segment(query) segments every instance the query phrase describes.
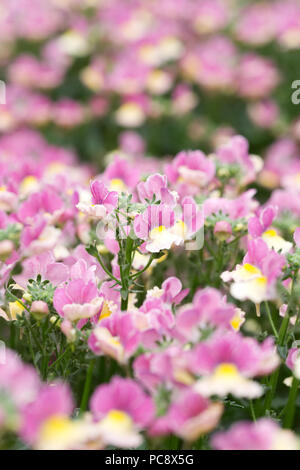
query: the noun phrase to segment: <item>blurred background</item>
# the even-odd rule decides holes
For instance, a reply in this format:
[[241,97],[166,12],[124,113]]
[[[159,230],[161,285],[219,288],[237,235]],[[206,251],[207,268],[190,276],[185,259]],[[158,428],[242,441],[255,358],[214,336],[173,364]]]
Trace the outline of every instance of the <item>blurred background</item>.
[[[277,184],[274,161],[289,163],[290,159],[298,158],[300,135],[300,105],[292,103],[292,83],[300,77],[300,0],[249,1],[217,0],[0,0],[0,78],[5,84],[6,103],[0,105],[0,152],[13,147],[15,152],[21,149],[12,142],[24,142],[34,135],[30,130],[54,144],[76,153],[83,160],[93,163],[99,170],[103,169],[106,154],[117,149],[126,153],[144,153],[157,156],[174,155],[183,149],[197,149],[211,151],[233,134],[242,134],[249,140],[251,152],[272,159],[272,175],[262,174],[260,183],[269,187]],[[26,145],[29,152],[34,152],[34,146]]]

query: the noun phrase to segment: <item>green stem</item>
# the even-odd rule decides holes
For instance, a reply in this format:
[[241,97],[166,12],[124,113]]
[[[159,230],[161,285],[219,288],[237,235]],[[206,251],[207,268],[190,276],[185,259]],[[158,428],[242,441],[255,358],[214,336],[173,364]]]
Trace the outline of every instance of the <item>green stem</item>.
[[251,416],[253,421],[256,422],[256,418],[255,411],[254,407],[253,402],[252,400],[249,401],[249,405]]
[[266,301],[264,301],[267,313],[271,327],[276,338],[278,341],[279,336],[277,330],[273,321],[272,315],[270,310],[269,303]]
[[97,259],[102,268],[109,277],[114,280],[117,284],[121,285],[120,280],[117,279],[106,267],[102,261],[102,260],[99,254],[97,252],[96,257]]
[[120,267],[120,268],[122,272],[122,276],[121,309],[123,311],[127,311],[128,307],[129,287],[131,266],[132,266],[132,259],[133,245],[134,241],[132,237],[128,236],[126,241],[125,256],[125,267]]
[[136,279],[138,277],[147,270],[150,266],[154,258],[152,257],[154,256],[151,256],[148,262],[144,268],[143,269],[136,273],[131,276],[131,279]]
[[279,376],[279,366],[275,372],[271,375],[269,385],[269,390],[267,394],[265,399],[264,410],[263,415],[265,415],[267,410],[269,410],[271,406],[275,393]]
[[296,401],[299,390],[300,380],[295,377],[294,376],[293,380],[289,395],[288,401],[283,422],[283,427],[286,428],[292,428],[294,420],[295,410]]
[[49,370],[56,366],[65,356],[70,349],[70,345],[68,345],[64,352],[51,364],[50,363]]
[[[269,390],[266,396],[264,410],[264,415],[270,408],[276,391],[280,370],[280,366],[272,373],[269,384]],[[281,347],[284,345],[286,335],[290,319],[289,314],[290,307],[288,306],[287,310],[280,327],[278,338],[278,346]],[[291,294],[291,297],[293,293],[294,282],[293,283]]]
[[95,359],[92,359],[89,365],[86,376],[83,393],[80,406],[80,411],[83,412],[87,409],[88,402],[89,398],[90,390],[95,362]]

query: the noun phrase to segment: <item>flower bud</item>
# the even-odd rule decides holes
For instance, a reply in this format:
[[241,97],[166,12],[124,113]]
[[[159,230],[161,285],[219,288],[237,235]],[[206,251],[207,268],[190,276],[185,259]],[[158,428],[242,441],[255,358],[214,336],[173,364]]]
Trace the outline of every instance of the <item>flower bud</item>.
[[65,320],[61,323],[60,327],[62,332],[66,337],[68,342],[74,342],[76,338],[76,331],[72,324],[69,320]]
[[34,301],[31,306],[31,308],[30,310],[32,315],[33,315],[36,320],[40,320],[49,314],[49,309],[47,303],[43,301]]
[[215,226],[214,230],[214,234],[219,241],[226,241],[232,234],[232,229],[230,223],[226,221],[218,221]]

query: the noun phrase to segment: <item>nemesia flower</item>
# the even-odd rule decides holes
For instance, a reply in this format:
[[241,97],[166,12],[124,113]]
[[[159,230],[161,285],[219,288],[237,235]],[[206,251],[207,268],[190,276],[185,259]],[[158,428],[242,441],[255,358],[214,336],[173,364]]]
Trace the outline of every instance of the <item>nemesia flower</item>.
[[188,352],[183,350],[177,346],[170,346],[170,347],[162,351],[154,353],[146,353],[139,356],[135,359],[133,366],[135,376],[145,387],[151,391],[158,389],[162,385],[169,389],[173,386],[183,387],[193,385],[195,382],[195,378],[191,373],[189,367],[189,359]]
[[299,246],[300,248],[300,227],[296,228],[296,229],[294,233],[294,240],[298,248]]
[[0,387],[1,393],[7,394],[12,400],[13,404],[19,412],[25,406],[35,399],[38,393],[40,385],[39,379],[36,372],[32,366],[23,363],[16,353],[10,349],[6,349],[5,354],[5,359],[4,363],[0,362]]
[[230,272],[225,272],[220,276],[224,282],[233,281],[231,288],[231,294],[236,298],[242,300],[248,299],[258,304],[265,300],[269,300],[275,297],[275,283],[277,279],[281,275],[283,266],[285,265],[285,259],[282,255],[278,254],[272,250],[269,250],[267,244],[261,239],[250,240],[248,244],[248,252],[244,259],[243,265],[238,265],[234,271]]
[[107,308],[104,313],[102,310],[98,323],[93,330],[89,338],[88,344],[91,350],[97,355],[105,354],[113,358],[122,364],[127,362],[129,358],[135,351],[139,343],[140,338],[139,331],[135,328],[134,321],[131,315],[121,314],[116,313],[110,314]]
[[194,385],[194,390],[206,397],[214,395],[225,396],[230,393],[235,396],[253,398],[261,396],[263,392],[262,386],[250,378],[269,373],[277,367],[279,363],[279,359],[277,355],[273,344],[267,340],[266,342],[261,345],[251,338],[244,338],[238,333],[228,333],[224,335],[217,334],[210,339],[199,344],[190,354],[190,369],[201,378]]
[[174,227],[175,221],[175,215],[173,210],[167,205],[162,204],[160,205],[149,205],[143,214],[137,216],[134,221],[134,230],[137,237],[147,241],[146,248],[150,253],[155,253],[165,249],[170,249],[173,244],[181,244],[181,239],[177,234],[172,233],[171,228]]
[[299,349],[295,347],[293,349],[293,347],[289,350],[286,362],[287,367],[293,371],[293,375],[298,379],[300,378],[300,358]]
[[93,317],[98,313],[103,303],[103,299],[99,297],[96,285],[91,282],[85,283],[82,279],[77,279],[69,282],[65,287],[57,288],[54,294],[53,303],[59,315],[71,321],[76,321]]
[[157,200],[170,206],[175,206],[177,197],[176,198],[176,193],[170,191],[167,186],[167,180],[166,176],[155,174],[147,178],[146,182],[140,182],[137,187],[138,192],[140,200],[143,201],[147,200],[152,202],[154,195]]
[[190,48],[182,59],[181,66],[185,75],[190,79],[200,85],[209,90],[230,90],[234,87],[235,67],[237,60],[237,52],[233,43],[229,38],[222,35],[213,35],[195,46]]
[[115,191],[109,191],[102,182],[98,181],[93,181],[90,186],[92,197],[92,204],[78,203],[76,207],[82,212],[92,217],[99,219],[103,218],[113,210],[117,206],[118,202],[118,193]]
[[275,125],[275,124],[278,119],[279,115],[279,111],[278,107],[274,101],[270,100],[266,100],[255,103],[248,105],[248,113],[251,119],[254,123],[260,127],[265,128],[270,128]]
[[272,6],[265,2],[252,5],[251,4],[244,8],[238,22],[235,24],[235,32],[239,40],[240,40],[248,44],[261,45],[270,41],[276,36],[276,30],[277,16]]
[[222,403],[212,403],[207,399],[192,391],[187,391],[182,393],[178,400],[174,401],[171,405],[166,415],[162,417],[159,417],[152,427],[150,433],[153,435],[157,435],[167,433],[173,433],[179,436],[187,442],[191,442],[197,439],[202,435],[208,433],[215,428],[222,414],[223,408]]
[[[27,405],[24,410],[22,416],[21,430],[20,433],[23,440],[37,448],[43,449],[48,447],[48,441],[55,441],[51,444],[57,444],[54,448],[60,445],[59,440],[64,437],[62,430],[67,432],[68,428],[67,419],[70,415],[73,409],[73,401],[68,387],[63,384],[54,384],[52,385],[44,385],[39,392],[38,396],[35,401]],[[56,437],[54,438],[56,432]]]
[[154,417],[154,406],[151,399],[140,387],[136,382],[130,379],[126,379],[115,377],[110,384],[102,385],[97,388],[92,396],[90,406],[94,419],[98,422],[102,437],[106,443],[120,447],[138,447],[142,441],[139,431],[149,426]]
[[290,251],[292,247],[291,243],[286,241],[278,234],[276,230],[270,227],[277,214],[276,208],[270,206],[263,209],[259,215],[249,219],[248,223],[248,227],[249,233],[253,238],[261,237],[267,244],[268,248],[284,254]]
[[117,156],[116,156],[112,162],[108,165],[103,175],[104,182],[108,185],[110,190],[119,192],[126,191],[126,189],[133,189],[137,184],[139,180],[140,174],[137,168],[128,161]]
[[14,278],[17,283],[25,289],[30,278],[35,279],[39,274],[42,280],[48,280],[55,286],[60,284],[66,280],[68,276],[69,271],[67,266],[62,263],[55,262],[55,258],[51,251],[46,251],[46,252],[27,258],[23,263],[23,271],[20,275],[15,275]]
[[212,181],[215,174],[215,164],[210,160],[200,151],[191,151],[189,152],[181,152],[173,159],[172,163],[167,165],[165,171],[170,182],[174,184],[177,183],[178,187],[178,192],[181,194],[194,194],[198,191],[200,187],[207,185]]
[[240,62],[237,72],[237,80],[238,92],[241,96],[245,96],[251,98],[260,98],[269,95],[274,88],[278,85],[280,79],[278,71],[272,61],[264,58],[252,53],[243,56]]
[[207,288],[199,291],[195,294],[192,304],[186,304],[180,308],[176,318],[176,328],[179,334],[183,336],[190,341],[198,341],[201,330],[209,326],[212,327],[222,327],[228,329],[238,329],[243,320],[239,318],[236,310],[233,305],[227,304],[226,301],[217,290],[211,288]]
[[[146,448],[170,448],[250,450],[299,449],[298,429],[300,364],[299,341],[300,224],[300,120],[296,110],[300,102],[300,77],[291,78],[300,45],[300,3],[296,0],[250,1],[196,0],[1,0],[0,5],[0,139],[0,449],[87,450]],[[284,100],[283,85],[290,81],[289,99]],[[260,317],[261,302],[267,315]]]
[[53,119],[58,126],[66,127],[67,128],[77,126],[81,124],[84,119],[84,115],[83,110],[81,105],[75,101],[70,99],[64,98],[58,102],[53,105],[53,109],[52,113],[53,115]]
[[264,418],[255,423],[247,422],[240,422],[235,424],[227,431],[215,434],[212,440],[212,444],[215,449],[222,450],[299,450],[299,444],[294,434],[288,430],[282,430],[278,425],[278,424],[270,419]]
[[257,159],[254,155],[249,155],[248,151],[249,147],[248,141],[242,136],[237,135],[232,137],[225,143],[219,147],[216,153],[216,157],[220,162],[231,165],[238,165],[243,173],[242,184],[248,184],[254,180],[257,172]]

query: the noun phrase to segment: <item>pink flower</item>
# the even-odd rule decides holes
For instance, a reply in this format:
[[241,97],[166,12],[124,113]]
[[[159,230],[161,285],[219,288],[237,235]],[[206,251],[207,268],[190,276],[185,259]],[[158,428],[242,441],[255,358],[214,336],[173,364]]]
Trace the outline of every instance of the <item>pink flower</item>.
[[264,128],[272,128],[276,123],[279,117],[279,109],[275,101],[269,100],[265,100],[257,102],[252,104],[248,105],[248,113],[252,121],[258,126]]
[[261,237],[267,245],[269,249],[271,249],[284,254],[290,251],[293,244],[283,239],[274,228],[269,228],[275,218],[277,214],[277,208],[272,206],[268,206],[257,213],[258,215],[249,219],[248,226],[248,230],[250,235],[254,238]]
[[227,238],[230,238],[232,234],[232,229],[231,225],[228,221],[224,220],[225,221],[218,221],[215,226],[214,229],[214,234],[218,240],[225,241],[229,239]]
[[279,72],[271,60],[264,58],[252,53],[250,53],[243,56],[237,70],[237,85],[239,94],[244,97],[257,98],[264,97],[270,94],[274,88],[279,84]]
[[102,205],[106,208],[107,212],[108,213],[109,213],[115,208],[116,208],[118,200],[118,193],[114,191],[109,192],[103,183],[98,181],[94,181],[91,185],[92,200],[94,205]]
[[273,221],[277,215],[277,208],[272,206],[268,206],[261,210],[258,215],[253,217],[249,219],[248,226],[249,233],[252,237],[256,238],[261,236],[271,225]]
[[166,249],[170,249],[173,244],[180,244],[182,240],[181,237],[175,234],[170,229],[175,225],[175,213],[169,206],[162,204],[158,205],[149,205],[144,212],[136,217],[134,221],[134,228],[135,234],[139,239],[147,240],[146,249],[153,253]]
[[240,422],[233,425],[228,431],[217,433],[212,440],[212,446],[218,450],[296,450],[300,449],[295,436],[290,430],[283,430],[273,421],[271,419],[263,418],[255,423],[249,422]]
[[111,190],[115,190],[119,192],[124,191],[128,188],[129,189],[134,189],[138,182],[140,177],[140,173],[137,167],[133,165],[128,161],[117,156],[113,159],[113,162],[108,165],[103,175],[104,180],[106,184],[108,184]]
[[251,338],[245,338],[238,333],[227,333],[225,334],[217,333],[211,338],[201,343],[190,352],[190,367],[191,371],[200,377],[194,389],[204,396],[218,395],[225,396],[229,393],[239,397],[259,397],[263,392],[261,385],[249,379],[253,377],[270,373],[279,365],[279,360],[273,343],[268,339],[261,345]]
[[93,329],[88,341],[88,344],[91,350],[97,355],[105,354],[113,358],[121,364],[126,363],[136,350],[140,341],[140,334],[138,330],[135,326],[133,316],[130,314],[122,314],[114,313],[110,315],[108,312],[108,316],[102,319],[100,314],[99,322],[95,328]]
[[63,127],[69,128],[74,127],[79,125],[83,122],[84,118],[84,111],[82,105],[78,103],[72,99],[64,98],[59,101],[53,105],[53,119],[56,124]]
[[186,75],[198,84],[205,88],[213,91],[226,90],[231,90],[234,85],[235,68],[237,59],[237,51],[232,41],[227,37],[219,35],[214,35],[206,40],[204,40],[189,49],[182,59],[181,64]]
[[258,304],[265,300],[270,300],[276,298],[276,281],[282,274],[282,270],[286,262],[285,257],[268,248],[267,244],[261,239],[256,239],[248,241],[248,251],[243,261],[243,265],[237,265],[235,270],[231,272],[224,272],[221,277],[224,282],[233,281],[231,288],[231,293],[236,299],[243,300],[249,299]]
[[87,283],[81,279],[77,279],[69,282],[65,287],[57,288],[54,293],[53,304],[59,315],[71,321],[76,321],[90,318],[96,315],[99,311],[104,300],[98,296],[98,291],[96,285],[91,281]]
[[233,165],[237,165],[242,169],[243,177],[242,184],[248,184],[254,181],[256,176],[256,171],[254,161],[251,155],[249,155],[249,146],[248,141],[244,137],[239,135],[235,135],[229,139],[226,143],[220,146],[216,153],[218,160],[226,164]]
[[115,377],[109,384],[101,385],[96,389],[92,396],[90,403],[90,408],[96,421],[102,418],[111,410],[118,410],[129,414],[133,421],[141,428],[145,428],[152,422],[154,415],[154,405],[151,399],[134,380],[117,377]]
[[294,370],[295,365],[297,360],[299,356],[299,348],[295,347],[291,348],[290,349],[286,360],[286,364],[289,369]]
[[118,193],[115,191],[109,191],[103,183],[99,181],[93,181],[90,186],[92,197],[92,204],[88,204],[84,202],[77,204],[77,208],[82,212],[90,216],[100,219],[104,217],[108,214],[112,212],[117,206],[118,202]]
[[263,2],[247,6],[241,13],[235,27],[235,32],[239,40],[251,45],[262,45],[270,41],[274,38],[276,33],[277,17],[276,7],[275,9],[273,5]]
[[135,359],[133,366],[135,375],[142,384],[149,390],[154,391],[161,385],[165,387],[169,388],[175,385],[180,388],[192,385],[195,381],[189,370],[189,364],[190,358],[188,352],[183,351],[181,347],[173,345],[162,351],[157,351],[154,353],[146,353],[139,356]]
[[42,428],[45,423],[52,418],[59,417],[67,417],[72,413],[74,406],[69,387],[66,384],[59,384],[45,385],[41,388],[36,400],[26,406],[22,414],[22,420],[20,434],[23,440],[32,446],[39,439]]
[[15,352],[9,349],[6,349],[5,354],[5,361],[3,365],[0,361],[0,390],[9,395],[18,409],[21,409],[36,398],[40,386],[40,382],[37,373],[33,367],[22,363],[21,360]]
[[296,229],[294,233],[294,240],[298,248],[299,246],[300,248],[300,227],[296,228]]
[[155,200],[170,206],[174,207],[176,203],[176,195],[169,190],[167,186],[167,178],[165,175],[155,174],[150,176],[149,176],[145,182],[141,182],[137,185],[137,189],[139,197],[142,202],[145,202],[146,199],[151,202],[153,201],[153,197],[155,196]]
[[151,429],[150,434],[155,436],[158,435],[172,433],[179,436],[186,441],[191,442],[197,439],[202,435],[210,432],[217,426],[223,411],[223,407],[221,403],[212,403],[209,400],[190,390],[188,390],[183,392],[177,400],[172,403],[166,415],[157,419]]
[[131,447],[136,447],[141,444],[142,440],[139,431],[148,427],[154,419],[154,405],[151,399],[134,380],[116,377],[108,384],[99,386],[93,393],[90,403],[90,408],[95,420],[99,421],[98,427],[101,433],[102,438],[106,443],[126,448]]
[[37,275],[41,275],[42,280],[49,280],[55,287],[68,279],[69,271],[68,267],[62,263],[56,262],[54,257],[51,252],[48,251],[42,254],[28,258],[23,261],[23,270],[21,274],[13,276],[18,284],[19,284],[24,288],[26,288],[29,279],[36,279]]
[[235,307],[231,304],[227,304],[225,300],[217,290],[212,288],[206,288],[206,289],[198,291],[194,297],[192,304],[187,304],[180,308],[176,317],[176,331],[187,340],[192,341],[198,341],[201,328],[206,328],[207,326],[218,327],[229,329],[233,328],[232,324],[237,320]]
[[144,154],[145,148],[145,143],[142,137],[137,133],[133,131],[125,131],[120,134],[119,140],[121,149],[126,153],[134,155]]
[[61,199],[53,189],[48,188],[39,192],[32,194],[20,207],[17,214],[20,221],[25,222],[29,219],[36,217],[36,215],[40,213],[55,214],[55,212],[60,210],[63,206],[63,202]]
[[243,217],[247,217],[258,207],[258,203],[254,200],[254,196],[256,191],[253,189],[249,189],[239,196],[234,199],[228,199],[223,197],[219,198],[215,197],[211,197],[205,200],[203,204],[203,208],[205,217],[207,217],[214,213],[216,214],[221,211],[223,214],[227,214],[231,219],[235,220]]
[[201,151],[190,151],[186,152],[181,152],[175,157],[171,163],[166,166],[165,172],[170,182],[177,185],[178,191],[181,195],[189,195],[197,194],[200,187],[205,187],[213,180],[215,173],[215,166],[212,160],[208,159]]
[[180,304],[184,298],[188,295],[189,291],[189,289],[182,289],[182,284],[180,280],[178,278],[174,277],[168,277],[162,284],[162,289],[163,293],[161,299],[162,297],[163,302],[169,303],[173,303],[176,305]]

